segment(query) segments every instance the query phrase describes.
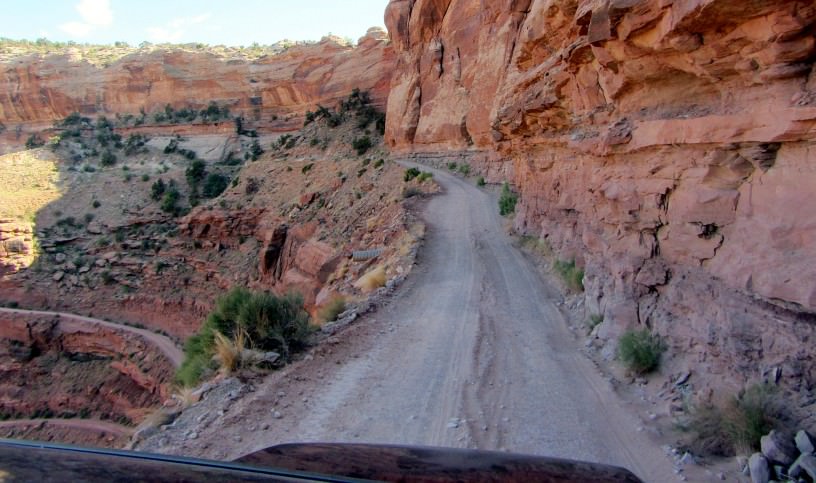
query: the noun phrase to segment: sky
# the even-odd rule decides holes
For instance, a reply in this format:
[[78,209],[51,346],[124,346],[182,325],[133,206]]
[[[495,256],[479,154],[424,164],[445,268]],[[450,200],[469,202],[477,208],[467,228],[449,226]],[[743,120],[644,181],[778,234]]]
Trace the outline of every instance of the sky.
[[78,43],[109,44],[120,40],[136,46],[143,41],[181,43],[199,42],[215,45],[248,46],[255,42],[262,44],[271,44],[281,40],[317,40],[330,33],[355,40],[363,36],[369,27],[384,25],[383,16],[388,0],[147,0],[14,0],[3,2],[3,28],[0,37],[34,40],[43,37],[53,41],[74,41]]

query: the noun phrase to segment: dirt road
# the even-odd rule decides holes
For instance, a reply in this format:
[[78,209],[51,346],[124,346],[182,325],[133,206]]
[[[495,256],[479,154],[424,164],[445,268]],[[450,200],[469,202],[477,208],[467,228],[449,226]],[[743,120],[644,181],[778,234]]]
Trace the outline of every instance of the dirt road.
[[[217,458],[231,459],[254,450],[285,442],[365,442],[475,448],[571,458],[625,466],[647,481],[677,481],[662,449],[636,430],[638,422],[622,405],[588,359],[582,355],[554,303],[555,295],[505,235],[494,197],[463,180],[439,171],[433,171],[446,192],[428,201],[425,209],[428,233],[413,274],[390,304],[339,335],[308,358],[270,376],[248,396],[224,406],[226,416],[212,419],[203,411],[188,415],[189,427],[199,432],[194,442],[163,435],[164,441],[146,449]],[[197,427],[195,420],[210,420],[206,428]]]
[[0,430],[12,428],[21,428],[25,427],[46,426],[84,431],[102,432],[119,436],[128,436],[133,433],[134,429],[111,422],[95,420],[71,419],[27,419],[21,420],[4,421],[0,422]]
[[183,360],[183,353],[170,338],[154,332],[125,325],[73,314],[57,312],[26,310],[20,309],[0,308],[0,312],[29,315],[58,316],[64,319],[87,324],[107,327],[128,332],[138,335],[151,344],[157,347],[172,363],[175,367],[179,367]]

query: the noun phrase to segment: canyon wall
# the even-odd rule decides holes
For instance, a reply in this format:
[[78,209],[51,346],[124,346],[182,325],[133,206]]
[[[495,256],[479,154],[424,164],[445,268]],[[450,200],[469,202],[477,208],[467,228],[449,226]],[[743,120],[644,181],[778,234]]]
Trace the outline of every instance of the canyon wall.
[[491,182],[509,181],[521,194],[513,224],[518,232],[546,239],[560,259],[575,259],[584,270],[586,315],[602,315],[605,321],[595,332],[611,357],[616,336],[629,328],[648,327],[667,338],[669,365],[709,376],[711,384],[731,389],[772,374],[795,388],[811,389],[816,380],[813,342],[816,329],[816,216],[812,195],[816,190],[816,75],[814,70],[816,6],[813,2],[786,0],[475,0],[391,0],[385,15],[398,60],[388,103],[386,140],[398,154],[416,157],[465,159]]
[[0,142],[20,145],[25,142],[27,133],[44,129],[75,111],[87,116],[125,114],[138,115],[142,108],[147,114],[163,110],[167,103],[177,109],[191,106],[201,110],[212,101],[230,108],[232,115],[243,115],[252,126],[280,130],[291,130],[302,126],[303,114],[319,103],[329,106],[348,95],[355,88],[369,91],[375,104],[381,107],[385,105],[394,57],[385,32],[374,27],[361,39],[356,47],[343,46],[333,38],[327,38],[317,44],[295,46],[280,54],[253,61],[227,59],[208,53],[179,50],[158,50],[131,54],[103,68],[75,58],[71,53],[42,57],[34,55],[16,58],[0,64]]

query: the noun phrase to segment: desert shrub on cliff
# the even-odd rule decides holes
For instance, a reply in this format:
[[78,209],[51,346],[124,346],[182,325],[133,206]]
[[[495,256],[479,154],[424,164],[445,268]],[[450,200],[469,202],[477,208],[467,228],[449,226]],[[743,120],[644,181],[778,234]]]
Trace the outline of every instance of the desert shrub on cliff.
[[790,424],[790,411],[782,395],[777,388],[768,384],[757,384],[744,389],[723,406],[707,405],[690,409],[688,420],[678,422],[679,429],[691,432],[691,439],[688,444],[690,449],[697,454],[705,455],[730,456],[737,454],[749,454],[760,449],[760,438],[772,430],[786,430]]
[[215,173],[209,173],[205,179],[202,188],[202,195],[206,198],[215,198],[225,191],[229,183],[229,181],[227,177],[221,174]]
[[584,271],[576,265],[575,260],[566,261],[562,260],[555,260],[553,263],[553,270],[562,280],[570,291],[579,293],[584,291],[583,281]]
[[408,182],[419,176],[421,172],[419,169],[415,168],[409,168],[405,171],[404,176],[404,182]]
[[385,285],[387,279],[385,268],[382,266],[378,266],[373,269],[361,277],[354,285],[364,293],[369,293]]
[[162,197],[161,206],[162,211],[175,215],[179,215],[181,212],[181,207],[178,206],[181,196],[181,194],[175,186],[175,185],[171,183]]
[[167,186],[164,181],[160,178],[152,184],[151,189],[151,198],[155,201],[159,201],[165,193]]
[[618,342],[617,354],[620,361],[631,371],[638,374],[645,374],[653,371],[657,369],[659,365],[661,356],[665,349],[665,345],[659,336],[651,333],[647,328],[640,330],[628,330],[621,336]]
[[343,313],[346,309],[346,300],[342,297],[336,297],[319,310],[318,315],[318,320],[322,323],[330,322],[336,319],[339,314]]
[[373,145],[373,144],[369,136],[364,136],[360,138],[355,138],[352,143],[352,147],[356,150],[357,154],[361,156],[365,154]]
[[511,190],[509,184],[505,182],[502,187],[501,194],[499,200],[499,208],[501,216],[507,216],[514,213],[518,199],[518,195]]
[[286,361],[292,353],[305,347],[310,332],[308,315],[304,309],[302,297],[292,294],[281,297],[265,293],[255,293],[243,288],[235,288],[217,300],[215,307],[198,333],[188,339],[185,345],[185,360],[176,375],[178,382],[187,386],[193,386],[216,369],[216,334],[221,334],[230,341],[235,341],[243,330],[245,340],[254,348],[263,351],[273,351],[282,355]]
[[109,150],[105,150],[107,151],[103,152],[99,163],[103,166],[111,166],[115,164],[118,158]]
[[25,144],[26,149],[33,149],[41,147],[46,143],[39,137],[38,133],[30,135]]

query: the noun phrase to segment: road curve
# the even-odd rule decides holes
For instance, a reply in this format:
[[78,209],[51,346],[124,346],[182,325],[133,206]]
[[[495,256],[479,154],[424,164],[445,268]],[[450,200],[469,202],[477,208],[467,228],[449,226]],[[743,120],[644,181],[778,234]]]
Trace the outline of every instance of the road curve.
[[183,353],[170,338],[160,334],[146,330],[93,318],[70,313],[4,308],[0,308],[0,312],[27,315],[54,316],[83,323],[107,327],[132,333],[139,336],[152,345],[158,348],[172,363],[176,368],[180,366],[184,357]]
[[[627,467],[646,481],[677,481],[672,465],[659,446],[636,428],[640,425],[581,351],[553,302],[558,297],[514,246],[502,227],[494,196],[444,171],[431,170],[445,192],[428,201],[423,212],[428,226],[426,241],[411,276],[388,306],[338,336],[338,343],[264,381],[249,399],[231,407],[228,416],[210,426],[196,443],[179,441],[178,452],[197,453],[204,439],[211,445],[203,456],[228,459],[277,444],[289,442],[347,442],[422,445],[498,450],[584,460]],[[268,431],[246,432],[245,421],[258,422],[267,420]]]

